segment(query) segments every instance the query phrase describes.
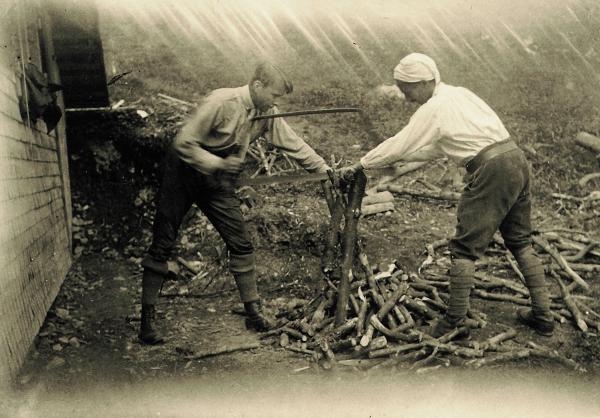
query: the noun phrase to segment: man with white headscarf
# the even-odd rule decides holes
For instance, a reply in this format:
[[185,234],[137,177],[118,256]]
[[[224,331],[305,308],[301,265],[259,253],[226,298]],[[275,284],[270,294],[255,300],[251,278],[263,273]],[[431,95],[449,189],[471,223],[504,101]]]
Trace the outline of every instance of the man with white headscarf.
[[407,100],[422,104],[399,133],[383,142],[360,159],[358,163],[341,169],[341,177],[349,180],[357,171],[388,166],[400,161],[427,161],[445,156],[466,168],[465,187],[458,205],[456,234],[450,241],[452,264],[450,270],[450,299],[445,317],[436,323],[431,332],[434,337],[439,337],[463,325],[469,306],[470,291],[474,281],[475,261],[482,255],[493,238],[494,233],[499,229],[507,247],[515,257],[525,278],[531,299],[531,309],[520,309],[517,314],[519,320],[544,336],[551,336],[555,325],[549,309],[550,304],[544,269],[532,246],[531,227],[530,172],[525,156],[515,143],[494,111],[481,99],[466,88],[451,86],[441,82],[439,72],[434,61],[424,54],[412,53],[403,58],[394,70],[394,79]]

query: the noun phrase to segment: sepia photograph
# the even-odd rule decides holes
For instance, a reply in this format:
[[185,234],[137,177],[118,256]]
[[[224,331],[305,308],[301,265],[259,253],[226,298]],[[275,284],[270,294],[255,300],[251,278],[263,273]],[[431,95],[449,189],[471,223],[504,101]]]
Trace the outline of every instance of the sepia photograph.
[[0,0],[0,418],[75,417],[339,417],[350,418],[417,417],[600,417],[600,1],[591,0]]

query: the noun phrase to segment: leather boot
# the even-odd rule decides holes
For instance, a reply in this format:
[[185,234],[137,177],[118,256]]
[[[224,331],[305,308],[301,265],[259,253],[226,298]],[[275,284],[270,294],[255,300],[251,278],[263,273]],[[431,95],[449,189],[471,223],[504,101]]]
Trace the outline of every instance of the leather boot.
[[164,342],[164,338],[159,333],[156,329],[156,317],[155,306],[158,300],[158,296],[164,279],[163,275],[157,273],[149,268],[145,268],[143,273],[142,282],[142,311],[139,338],[142,343],[154,345]]
[[261,301],[253,301],[251,302],[245,302],[244,306],[247,316],[245,323],[247,329],[253,329],[259,332],[263,332],[271,330],[276,327],[276,322],[274,318],[262,310]]
[[139,338],[141,342],[146,344],[153,345],[160,344],[164,342],[164,338],[159,334],[155,327],[156,316],[155,305],[142,304],[141,322]]
[[526,308],[522,308],[517,310],[517,316],[520,322],[528,326],[534,330],[539,334],[543,336],[550,337],[553,335],[554,325],[554,320],[551,316],[545,317],[546,316],[535,315],[531,309]]

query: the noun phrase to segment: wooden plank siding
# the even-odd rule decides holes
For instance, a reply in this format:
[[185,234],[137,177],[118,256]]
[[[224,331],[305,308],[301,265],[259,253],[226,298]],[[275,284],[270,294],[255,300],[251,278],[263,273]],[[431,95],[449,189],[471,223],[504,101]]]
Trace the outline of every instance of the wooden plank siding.
[[[0,43],[6,47],[0,48],[0,271],[4,273],[0,277],[0,385],[13,380],[25,358],[30,346],[58,292],[71,263],[71,208],[64,117],[55,131],[48,135],[43,121],[32,122],[22,119],[19,108],[19,97],[25,92],[22,81],[23,59],[46,71],[51,81],[60,84],[56,62],[54,62],[49,20],[44,11],[42,0],[10,0],[0,15]],[[64,109],[62,96],[58,104]]]

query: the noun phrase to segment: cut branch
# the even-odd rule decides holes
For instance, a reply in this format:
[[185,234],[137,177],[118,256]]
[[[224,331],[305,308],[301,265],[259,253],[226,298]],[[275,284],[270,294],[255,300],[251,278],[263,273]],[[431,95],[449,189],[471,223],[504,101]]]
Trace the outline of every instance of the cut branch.
[[438,192],[430,191],[421,191],[404,188],[405,187],[394,185],[383,185],[385,186],[378,187],[378,191],[382,191],[387,190],[393,193],[403,195],[408,195],[408,196],[424,198],[440,200],[457,201],[460,199],[460,193],[448,191],[442,191]]
[[541,247],[549,254],[550,254],[563,270],[568,274],[571,279],[586,290],[589,290],[590,288],[589,284],[582,279],[569,265],[559,252],[554,249],[547,241],[540,237],[532,234],[532,240]]

